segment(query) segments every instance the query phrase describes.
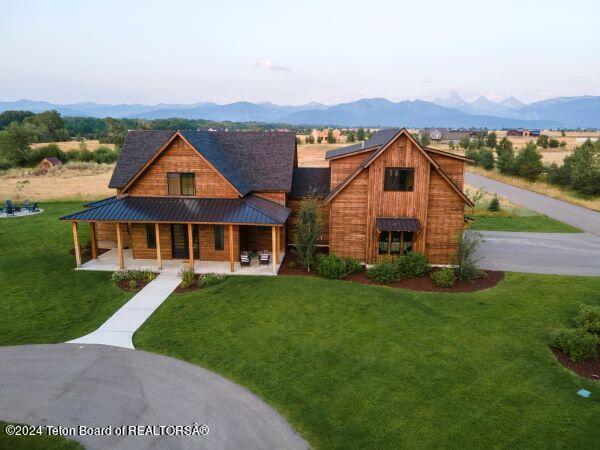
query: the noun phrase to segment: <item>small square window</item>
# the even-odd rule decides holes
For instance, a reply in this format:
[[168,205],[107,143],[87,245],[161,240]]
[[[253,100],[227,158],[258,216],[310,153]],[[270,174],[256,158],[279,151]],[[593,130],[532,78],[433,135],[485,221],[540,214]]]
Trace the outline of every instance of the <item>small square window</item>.
[[414,168],[407,168],[389,167],[385,168],[384,189],[386,191],[413,191],[414,185]]

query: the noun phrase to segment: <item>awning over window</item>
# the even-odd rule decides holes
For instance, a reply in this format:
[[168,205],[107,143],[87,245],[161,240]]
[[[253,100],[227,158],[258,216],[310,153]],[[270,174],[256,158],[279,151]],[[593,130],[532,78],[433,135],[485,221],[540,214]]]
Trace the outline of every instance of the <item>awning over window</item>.
[[377,217],[376,220],[376,226],[379,231],[401,231],[418,232],[420,229],[420,224],[418,218],[395,217],[391,217],[381,218]]

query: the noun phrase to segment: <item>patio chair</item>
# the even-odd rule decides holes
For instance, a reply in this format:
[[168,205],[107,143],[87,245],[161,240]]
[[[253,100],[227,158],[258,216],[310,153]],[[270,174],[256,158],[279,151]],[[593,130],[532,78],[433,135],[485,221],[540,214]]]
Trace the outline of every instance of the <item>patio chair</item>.
[[37,202],[32,203],[34,204],[29,204],[28,206],[28,210],[31,212],[35,212],[39,211],[38,204]]
[[270,262],[270,257],[271,257],[270,253],[266,250],[262,251],[261,251],[259,258],[259,261],[260,265],[268,265]]
[[7,200],[6,203],[7,209],[10,207],[13,211],[12,215],[15,212],[20,212],[21,210],[21,208],[14,204],[11,200]]
[[243,251],[240,255],[240,260],[241,266],[250,266],[250,257],[247,251]]
[[9,215],[13,215],[13,217],[15,213],[15,209],[12,206],[8,205],[6,207],[6,212],[7,216]]

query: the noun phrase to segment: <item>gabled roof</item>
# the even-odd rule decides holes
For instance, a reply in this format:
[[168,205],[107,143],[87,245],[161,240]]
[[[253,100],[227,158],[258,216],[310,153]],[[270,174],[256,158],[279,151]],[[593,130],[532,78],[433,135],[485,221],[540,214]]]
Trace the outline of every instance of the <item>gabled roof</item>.
[[330,193],[326,199],[326,203],[330,201],[342,191],[347,185],[376,159],[380,155],[384,152],[391,142],[395,140],[401,134],[405,135],[416,147],[430,163],[439,174],[462,199],[468,206],[475,206],[472,202],[464,193],[450,178],[439,165],[439,164],[432,159],[427,152],[410,134],[405,128],[397,130],[396,134],[389,139],[386,135],[387,142],[381,145],[375,150],[359,165],[355,171],[348,175],[348,177],[334,188]]
[[58,157],[50,156],[43,159],[53,164],[54,165],[61,165],[62,163],[62,162]]
[[112,202],[118,200],[117,196],[113,196],[103,199],[87,203],[82,206],[86,207],[92,207],[101,206]]
[[124,188],[136,178],[149,162],[156,158],[170,140],[177,135],[186,141],[198,152],[243,196],[252,191],[279,191],[290,192],[291,186],[292,172],[296,146],[294,133],[288,132],[225,132],[203,131],[129,131],[127,136],[109,186],[113,188]]
[[220,198],[158,197],[139,197],[129,196],[75,213],[61,217],[61,220],[78,221],[111,221],[128,222],[203,223],[238,224],[283,225],[291,212],[288,208],[265,199],[251,195],[242,199]]
[[297,167],[293,169],[292,188],[289,197],[300,198],[316,195],[317,196],[325,196],[329,194],[330,188],[330,168],[319,168]]

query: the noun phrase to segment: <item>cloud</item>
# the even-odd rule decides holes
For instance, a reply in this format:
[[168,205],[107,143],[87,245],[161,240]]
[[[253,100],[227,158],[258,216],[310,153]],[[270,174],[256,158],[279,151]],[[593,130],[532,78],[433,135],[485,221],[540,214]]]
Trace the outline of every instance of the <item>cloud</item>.
[[434,81],[430,78],[425,78],[420,81],[423,84],[432,84]]
[[269,60],[261,60],[252,62],[253,67],[263,68],[272,71],[289,71],[293,70],[289,67],[284,66],[276,64]]

